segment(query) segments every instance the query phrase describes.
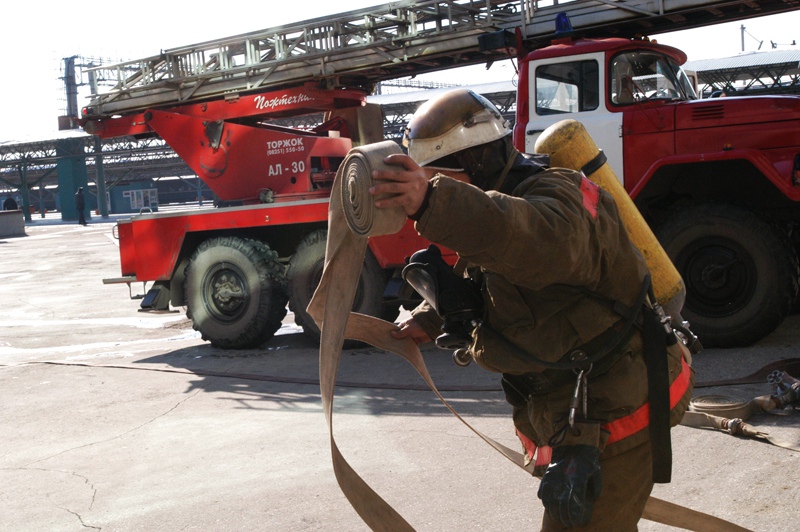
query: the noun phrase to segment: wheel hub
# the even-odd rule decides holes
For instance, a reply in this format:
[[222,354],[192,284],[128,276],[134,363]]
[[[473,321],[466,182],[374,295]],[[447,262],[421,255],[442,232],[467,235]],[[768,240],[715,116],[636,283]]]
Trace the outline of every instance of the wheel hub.
[[752,296],[756,277],[755,266],[751,264],[744,250],[737,250],[734,242],[723,242],[718,239],[698,243],[683,254],[683,260],[677,261],[683,265],[680,269],[687,285],[687,306],[704,315],[713,316],[725,316],[737,312],[749,302]]
[[206,299],[206,308],[213,317],[221,321],[233,321],[244,312],[247,306],[247,288],[243,273],[231,266],[221,265],[209,272],[205,283]]

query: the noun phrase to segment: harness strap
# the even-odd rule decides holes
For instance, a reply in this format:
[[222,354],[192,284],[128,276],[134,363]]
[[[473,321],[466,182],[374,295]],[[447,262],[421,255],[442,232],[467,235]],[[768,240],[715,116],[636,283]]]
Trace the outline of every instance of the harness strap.
[[[598,362],[619,347],[623,341],[628,336],[640,315],[648,293],[651,287],[649,272],[644,278],[640,292],[634,305],[628,314],[621,314],[625,320],[621,328],[617,330],[612,340],[603,348],[584,359],[576,362],[569,360],[571,356],[576,350],[566,354],[560,361],[552,363],[536,358],[535,362],[549,369],[584,369]],[[587,295],[608,302],[612,300],[610,300],[583,287],[576,287]],[[624,305],[618,306],[611,302],[612,307],[615,312],[619,312]]]
[[509,172],[513,166],[515,161],[517,157],[520,153],[517,149],[512,147],[512,152],[509,156],[504,168],[495,183],[489,190],[500,190],[504,184]]
[[[667,350],[667,333],[659,318],[652,309],[646,306],[643,312],[644,325],[643,336],[643,353],[647,368],[648,392],[650,407],[650,417],[649,429],[653,460],[653,480],[657,483],[670,483],[671,476],[672,453],[670,431],[670,409],[669,374]],[[677,341],[673,333],[670,340]]]
[[586,176],[590,176],[598,170],[607,162],[607,158],[603,150],[599,150],[597,155],[591,160],[587,163],[581,168],[581,172]]
[[[575,382],[575,374],[571,371],[555,369],[545,369],[544,371],[519,374],[503,373],[502,383],[512,388],[524,399],[532,395],[540,395],[549,393],[562,386]],[[609,370],[621,357],[625,353],[625,348],[635,332],[631,329],[626,336],[617,342],[615,346],[600,360],[591,367],[590,378],[596,378]],[[582,352],[591,354],[616,341],[617,329],[622,328],[622,322],[618,322],[617,326],[613,326],[594,339],[576,349],[570,351],[569,353]]]

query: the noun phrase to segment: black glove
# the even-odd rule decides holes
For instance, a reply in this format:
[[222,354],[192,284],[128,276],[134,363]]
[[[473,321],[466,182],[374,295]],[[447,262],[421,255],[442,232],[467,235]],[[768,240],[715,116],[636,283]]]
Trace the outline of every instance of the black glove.
[[599,458],[600,452],[598,448],[590,445],[567,445],[554,448],[551,461],[541,480],[538,495],[547,511],[565,527],[583,526],[590,522],[594,501],[600,496],[602,488],[601,473]]

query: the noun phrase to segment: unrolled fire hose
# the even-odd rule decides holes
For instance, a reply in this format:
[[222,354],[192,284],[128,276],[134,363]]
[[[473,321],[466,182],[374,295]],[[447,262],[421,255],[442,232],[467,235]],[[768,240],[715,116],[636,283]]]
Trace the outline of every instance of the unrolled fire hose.
[[[447,408],[466,426],[516,465],[529,472],[534,464],[525,465],[524,456],[484,435],[469,425],[447,402],[434,385],[417,345],[410,338],[396,339],[390,333],[398,328],[395,324],[351,311],[369,237],[398,233],[408,218],[402,209],[376,209],[369,188],[373,185],[372,170],[385,168],[384,157],[402,151],[394,142],[387,141],[352,149],[337,173],[330,200],[328,236],[323,276],[307,310],[321,329],[320,354],[320,388],[323,407],[328,427],[334,473],[342,491],[361,518],[373,530],[398,531],[415,529],[365,482],[346,461],[338,448],[333,435],[333,397],[344,338],[362,341],[401,356],[408,361]],[[658,499],[651,496],[645,508],[644,519],[691,530],[707,532],[747,530],[722,519]]]

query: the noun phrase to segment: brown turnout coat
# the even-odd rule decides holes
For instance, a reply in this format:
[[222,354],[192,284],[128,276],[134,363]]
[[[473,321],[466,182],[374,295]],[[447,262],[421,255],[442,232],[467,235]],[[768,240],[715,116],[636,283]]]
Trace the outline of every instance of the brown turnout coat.
[[[514,188],[506,193],[484,190],[440,175],[433,178],[427,208],[416,223],[416,230],[424,237],[456,252],[478,272],[486,308],[485,322],[505,339],[499,343],[480,328],[474,336],[472,355],[478,364],[491,371],[517,374],[544,369],[518,355],[520,350],[553,363],[575,348],[588,342],[622,319],[607,302],[588,296],[577,287],[583,287],[607,298],[633,307],[648,269],[642,256],[630,241],[612,197],[601,189],[594,203],[581,192],[582,174],[566,169],[549,169],[510,184]],[[647,377],[638,330],[626,345],[622,357],[603,374],[589,377],[588,423],[580,423],[557,444],[589,444],[604,449],[608,434],[601,430],[601,424],[626,416],[647,402]],[[526,408],[515,408],[514,418],[517,429],[540,446],[546,445],[565,424],[574,381],[545,394],[529,397]],[[412,313],[433,339],[440,334],[441,319],[424,303]],[[647,429],[605,448],[604,459],[648,440]],[[679,348],[670,357],[671,382],[681,370]],[[673,425],[679,421],[690,395],[691,389],[674,411]],[[510,341],[518,350],[508,350]]]

